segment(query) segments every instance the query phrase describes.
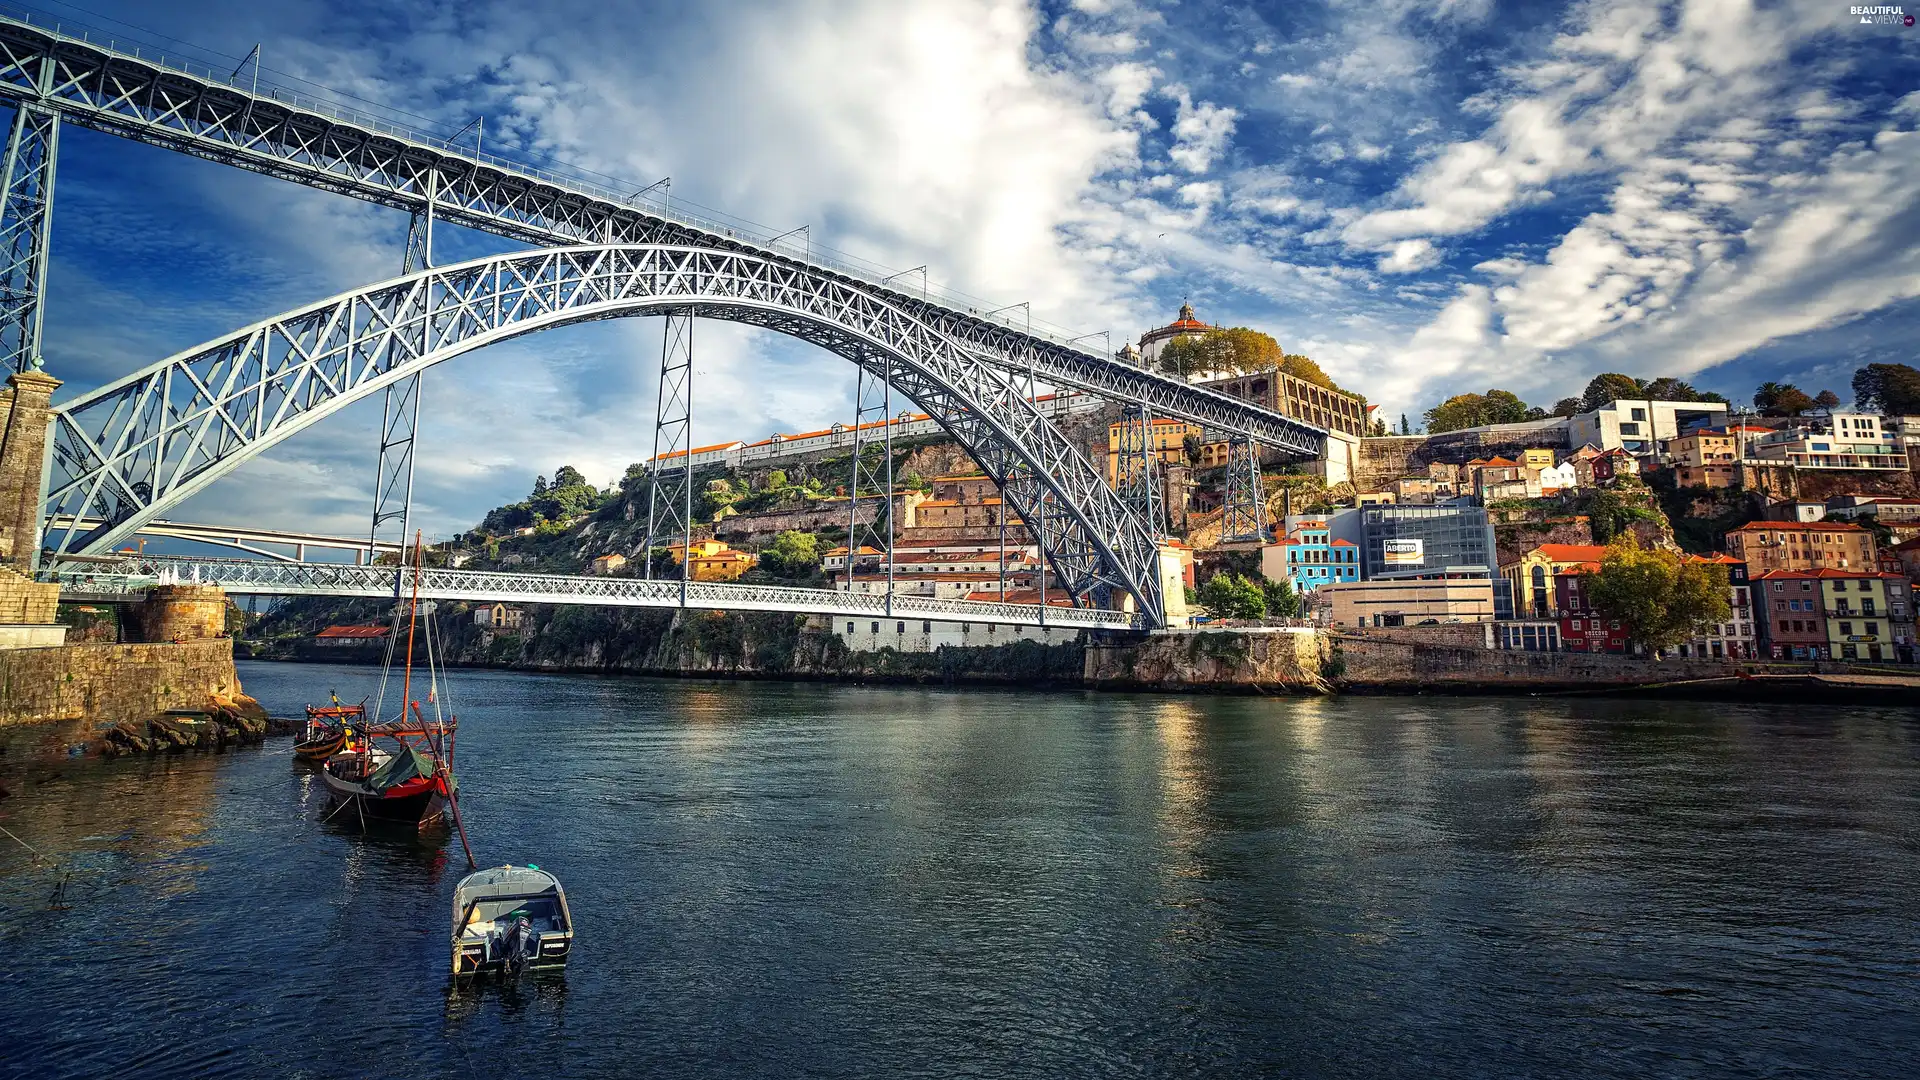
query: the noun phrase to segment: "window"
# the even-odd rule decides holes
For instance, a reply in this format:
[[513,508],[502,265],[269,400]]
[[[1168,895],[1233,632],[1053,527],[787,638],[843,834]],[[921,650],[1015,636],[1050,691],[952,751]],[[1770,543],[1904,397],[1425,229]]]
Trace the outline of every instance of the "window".
[[871,632],[877,635],[880,631],[880,623],[874,620],[871,624]]
[[1844,635],[1851,636],[1854,634],[1853,623],[1846,621],[1840,622],[1840,633]]
[[855,631],[855,624],[850,621],[847,624],[847,633],[852,635]]
[[1835,592],[1842,592],[1847,591],[1848,583],[1845,579],[1838,580],[1833,583]]
[[1791,632],[1791,625],[1789,620],[1784,619],[1780,621],[1780,630],[1784,633]]
[[1784,583],[1779,581],[1773,582],[1773,591],[1780,592],[1784,590]]
[[1841,646],[1842,658],[1850,660],[1858,659],[1858,649],[1856,645],[1849,643]]
[[923,621],[922,626],[922,633],[931,633],[931,621]]
[[1571,624],[1571,628],[1576,631],[1583,630],[1583,621],[1579,618],[1574,618]]

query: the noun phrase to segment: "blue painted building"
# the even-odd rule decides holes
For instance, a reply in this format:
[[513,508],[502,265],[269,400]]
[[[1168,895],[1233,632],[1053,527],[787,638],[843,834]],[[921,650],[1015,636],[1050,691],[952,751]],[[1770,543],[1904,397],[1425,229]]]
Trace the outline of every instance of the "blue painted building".
[[1269,579],[1287,578],[1296,591],[1304,593],[1330,582],[1352,582],[1361,580],[1360,546],[1349,540],[1332,537],[1328,521],[1317,519],[1295,521],[1286,539],[1265,548],[1262,560],[1262,573]]

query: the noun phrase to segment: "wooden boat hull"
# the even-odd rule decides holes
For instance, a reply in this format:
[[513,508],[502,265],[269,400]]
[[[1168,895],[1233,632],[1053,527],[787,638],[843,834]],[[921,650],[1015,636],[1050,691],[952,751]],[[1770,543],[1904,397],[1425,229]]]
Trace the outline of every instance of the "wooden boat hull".
[[323,763],[341,750],[347,737],[343,731],[324,737],[302,741],[295,744],[293,750],[297,759],[310,763],[317,764]]
[[[320,777],[337,807],[331,816],[421,827],[440,820],[447,806],[446,794],[437,780],[427,780],[399,785],[384,792],[376,792],[363,783],[341,779],[323,770]],[[356,804],[349,808],[339,808],[340,803]]]

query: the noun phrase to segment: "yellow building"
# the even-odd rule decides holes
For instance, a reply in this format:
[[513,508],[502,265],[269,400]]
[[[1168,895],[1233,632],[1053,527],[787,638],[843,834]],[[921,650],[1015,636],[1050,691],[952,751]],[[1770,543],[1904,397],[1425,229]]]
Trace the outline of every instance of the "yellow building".
[[627,560],[625,556],[617,553],[610,553],[599,556],[592,560],[589,569],[589,573],[595,575],[610,575],[625,567]]
[[739,578],[758,561],[756,556],[729,548],[710,554],[696,554],[691,563],[691,579],[698,581],[731,581]]
[[[1188,435],[1199,436],[1201,430],[1198,425],[1172,419],[1153,419],[1150,425],[1150,448],[1157,461],[1164,465],[1186,463],[1185,443]],[[1122,437],[1127,428],[1135,425],[1122,420],[1109,426],[1106,474],[1109,485],[1117,485]]]
[[1554,576],[1564,570],[1576,570],[1584,565],[1602,562],[1606,553],[1606,547],[1598,545],[1543,544],[1525,553],[1513,562],[1502,565],[1499,573],[1511,583],[1515,615],[1521,617],[1547,618],[1555,611]]
[[[1822,608],[1825,612],[1828,638],[1828,658],[1835,660],[1891,660],[1896,657],[1894,628],[1889,620],[1894,611],[1888,589],[1890,582],[1902,582],[1900,575],[1873,573],[1845,573],[1828,570],[1818,573]],[[1906,615],[1903,603],[1900,614]]]
[[1739,453],[1738,441],[1734,435],[1712,429],[1704,429],[1667,441],[1666,448],[1672,459],[1676,484],[1681,487],[1700,486],[1715,488],[1731,487],[1734,483],[1736,463]]
[[[713,556],[730,549],[728,545],[716,540],[699,540],[692,543],[692,554],[695,559]],[[685,545],[677,543],[665,545],[665,549],[677,565],[685,560]]]
[[1554,450],[1546,448],[1531,448],[1520,451],[1518,461],[1525,469],[1540,470],[1551,468],[1556,464]]

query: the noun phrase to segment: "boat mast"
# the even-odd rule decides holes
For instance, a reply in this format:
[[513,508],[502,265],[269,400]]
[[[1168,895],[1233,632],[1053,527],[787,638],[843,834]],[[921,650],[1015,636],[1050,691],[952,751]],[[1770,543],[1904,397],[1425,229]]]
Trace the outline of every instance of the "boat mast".
[[414,570],[412,594],[410,604],[403,687],[401,730],[403,731],[409,714],[412,710],[410,689],[415,627],[417,616],[420,581],[420,532],[417,531],[414,555]]

